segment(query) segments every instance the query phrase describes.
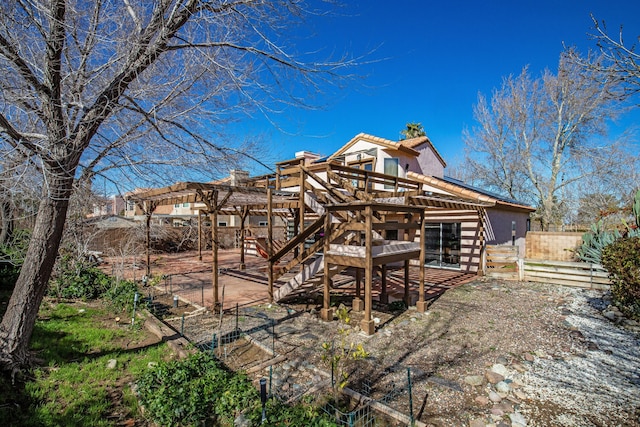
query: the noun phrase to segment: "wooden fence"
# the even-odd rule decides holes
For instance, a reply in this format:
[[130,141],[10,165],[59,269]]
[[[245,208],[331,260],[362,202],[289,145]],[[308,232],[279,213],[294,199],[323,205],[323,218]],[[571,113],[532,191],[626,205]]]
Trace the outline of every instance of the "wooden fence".
[[518,247],[507,245],[486,245],[486,259],[484,271],[486,276],[512,280],[516,280],[548,283],[592,289],[608,289],[611,284],[606,271],[601,265],[581,262],[529,259],[518,258]]
[[552,283],[569,286],[594,289],[608,289],[611,283],[608,277],[607,271],[600,265],[581,262],[557,261],[551,261],[530,259],[526,259],[521,262],[522,268],[521,280],[536,282]]
[[509,245],[487,245],[486,250],[485,275],[492,277],[517,280],[518,278],[518,247]]

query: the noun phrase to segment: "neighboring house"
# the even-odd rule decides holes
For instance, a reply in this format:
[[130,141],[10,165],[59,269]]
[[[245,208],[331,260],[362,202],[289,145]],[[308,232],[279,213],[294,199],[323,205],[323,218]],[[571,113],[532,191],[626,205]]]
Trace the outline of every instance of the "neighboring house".
[[111,215],[123,215],[125,208],[125,203],[123,197],[117,195],[109,197],[99,198],[98,202],[94,203],[91,213],[87,215],[87,218],[100,217]]

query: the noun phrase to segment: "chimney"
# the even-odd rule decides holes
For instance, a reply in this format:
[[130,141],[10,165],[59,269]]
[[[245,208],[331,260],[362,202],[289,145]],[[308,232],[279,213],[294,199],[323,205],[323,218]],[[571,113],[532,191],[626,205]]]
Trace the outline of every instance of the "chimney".
[[234,169],[230,171],[230,185],[233,186],[243,186],[249,178],[249,172],[247,171]]

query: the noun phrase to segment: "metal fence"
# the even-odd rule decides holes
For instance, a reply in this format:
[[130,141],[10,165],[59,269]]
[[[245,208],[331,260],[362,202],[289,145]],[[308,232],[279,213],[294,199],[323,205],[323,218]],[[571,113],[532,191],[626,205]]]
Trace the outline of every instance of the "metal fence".
[[[364,359],[349,365],[349,385],[339,393],[334,394],[334,390],[340,387],[342,373],[341,368],[318,357],[289,357],[296,348],[308,347],[316,356],[322,352],[320,339],[308,330],[298,329],[292,325],[300,313],[278,306],[266,306],[257,307],[232,307],[220,313],[202,312],[195,314],[188,314],[165,320],[172,327],[202,351],[210,351],[231,369],[244,371],[256,382],[261,378],[267,379],[268,395],[284,402],[293,403],[303,400],[321,408],[341,426],[382,426],[404,424],[413,425],[413,402],[410,371],[406,368],[372,379],[370,373],[376,367],[375,362]],[[166,290],[172,290],[169,282]]]

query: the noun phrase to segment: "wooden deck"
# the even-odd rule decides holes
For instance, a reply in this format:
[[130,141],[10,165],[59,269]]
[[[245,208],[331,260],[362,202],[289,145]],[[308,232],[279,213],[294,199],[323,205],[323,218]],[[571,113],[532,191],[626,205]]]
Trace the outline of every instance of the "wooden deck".
[[[268,290],[267,261],[263,258],[256,256],[245,257],[246,270],[239,270],[239,249],[220,250],[220,286],[225,288],[224,307],[247,306],[268,303]],[[201,298],[204,293],[204,305],[210,308],[213,303],[211,276],[211,253],[204,254],[203,259],[199,261],[197,251],[177,254],[166,254],[152,257],[151,271],[153,275],[171,275],[172,291],[188,300],[192,299],[194,303],[201,305]],[[474,280],[477,276],[452,270],[425,268],[425,300],[433,299],[450,289]],[[404,284],[403,272],[390,270],[387,279],[387,291],[390,302],[402,299],[404,294]],[[332,293],[355,296],[355,279],[349,269],[340,274],[341,279]],[[411,294],[413,302],[418,297],[419,268],[413,265],[410,269]],[[372,294],[374,300],[379,300],[382,280],[378,274],[374,274]],[[144,271],[143,266],[138,266],[134,269],[129,267],[127,276],[132,279],[135,271],[139,281]],[[102,266],[104,270],[110,272],[114,260],[109,260],[109,263]],[[162,283],[159,290],[164,290]],[[321,293],[322,288],[316,290]]]

